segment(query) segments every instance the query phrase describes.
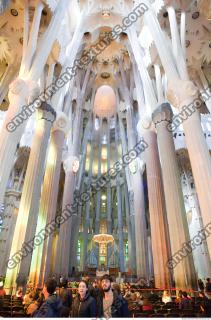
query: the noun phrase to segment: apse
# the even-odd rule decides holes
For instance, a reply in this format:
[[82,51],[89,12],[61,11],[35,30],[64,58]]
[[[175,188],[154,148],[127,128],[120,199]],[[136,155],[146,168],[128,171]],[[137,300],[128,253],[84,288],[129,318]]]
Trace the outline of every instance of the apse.
[[94,103],[94,113],[98,116],[104,118],[110,118],[115,114],[116,110],[116,97],[113,88],[107,85],[100,86],[97,90]]

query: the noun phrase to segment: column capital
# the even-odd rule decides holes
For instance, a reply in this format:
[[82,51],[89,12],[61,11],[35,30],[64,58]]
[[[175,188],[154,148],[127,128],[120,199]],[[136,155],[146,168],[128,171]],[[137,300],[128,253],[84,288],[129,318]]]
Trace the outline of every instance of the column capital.
[[152,119],[155,125],[155,126],[161,122],[165,121],[167,122],[171,122],[173,114],[171,107],[169,103],[162,103],[152,114]]
[[140,136],[143,136],[145,132],[152,130],[154,131],[155,130],[154,125],[154,123],[152,121],[152,117],[148,115],[145,116],[139,120],[137,126],[137,130]]
[[63,165],[66,175],[69,172],[77,173],[77,172],[79,168],[79,164],[80,166],[79,159],[75,156],[71,156],[71,155],[69,156],[64,160]]
[[192,81],[186,80],[177,80],[177,82],[170,81],[168,85],[167,92],[167,98],[168,100],[173,106],[178,108],[185,105],[186,101],[188,101],[192,100],[197,97],[198,90],[194,83]]
[[16,78],[14,81],[13,80],[9,86],[9,92],[8,97],[10,102],[12,97],[14,95],[22,95],[26,98],[29,94],[29,89],[28,82],[20,78]]
[[38,120],[42,120],[43,119],[52,123],[55,121],[56,115],[56,111],[52,108],[53,107],[45,102],[44,101],[38,109],[37,108],[38,112]]
[[57,116],[52,128],[52,132],[57,131],[62,131],[66,136],[70,129],[70,121],[64,112],[60,112],[56,114],[58,115]]
[[142,175],[145,169],[145,163],[142,159],[138,158],[134,159],[129,165],[129,169],[132,175],[133,174],[134,174],[138,172],[139,170]]
[[[21,197],[21,192],[13,189],[7,189],[6,193],[5,191],[5,196],[9,197],[12,196],[18,199]],[[19,203],[17,203],[16,207],[18,207]]]

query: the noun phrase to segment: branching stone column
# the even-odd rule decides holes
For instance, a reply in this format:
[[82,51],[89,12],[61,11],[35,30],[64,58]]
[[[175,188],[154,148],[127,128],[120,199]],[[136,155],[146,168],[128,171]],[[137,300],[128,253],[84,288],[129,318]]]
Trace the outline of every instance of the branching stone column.
[[[193,178],[192,173],[189,167],[189,158],[181,157],[180,160],[180,165],[182,168],[183,173],[182,174],[182,185],[183,193],[185,201],[185,205],[190,236],[191,240],[197,235],[199,231],[203,229],[203,223],[199,206],[198,201],[197,195],[194,186],[194,182]],[[206,278],[207,274],[211,274],[211,264],[207,247],[206,239],[203,242],[196,247],[193,251],[193,257],[196,271],[198,278]]]
[[[127,183],[126,190],[126,202],[128,198],[129,213],[129,217],[131,229],[131,249],[129,246],[129,253],[131,264],[130,263],[131,270],[130,270],[134,275],[136,272],[136,249],[135,228],[135,218],[134,197],[134,192],[130,188],[131,177],[130,172],[128,167],[126,167],[125,170],[125,174]],[[128,150],[126,140],[126,138],[124,126],[120,117],[119,118],[119,123],[122,145],[123,154],[127,154]]]
[[[120,272],[124,272],[125,270],[124,248],[124,242],[123,223],[123,214],[122,201],[121,192],[120,179],[119,174],[117,174],[116,181],[117,202],[117,220],[118,228],[119,248],[119,264]],[[117,123],[116,121],[115,140],[115,145],[117,151],[118,149],[118,136],[117,127]],[[118,161],[118,153],[116,153],[116,161]]]
[[88,243],[90,220],[90,201],[87,201],[85,204],[85,217],[84,221],[83,236],[83,248],[82,265],[82,270],[85,270],[86,266],[86,262],[88,247]]
[[[62,156],[62,152],[65,136],[69,129],[69,122],[67,117],[64,113],[60,112],[57,116],[57,118],[52,128],[48,154],[46,165],[46,169],[42,189],[36,233],[37,234],[51,222],[55,219],[57,203],[58,194],[59,182],[61,167]],[[48,277],[50,274],[52,261],[51,260],[53,254],[52,250],[53,234],[51,230],[51,233],[40,245],[34,249],[33,253],[29,279],[34,285],[38,285],[42,286],[44,279],[44,272]],[[49,231],[51,229],[49,225]]]
[[[21,196],[23,184],[27,166],[29,155],[30,149],[27,147],[22,147],[18,149],[16,154],[17,158],[12,171],[9,183],[9,187],[6,191],[5,196],[5,202],[4,200],[5,207],[3,217],[3,225],[2,229],[0,233],[0,257],[1,255],[0,264],[0,275],[6,276],[7,263],[9,256],[13,239],[11,235],[15,234],[14,233],[16,223],[18,214]],[[20,169],[20,175],[17,173]]]
[[118,220],[118,229],[119,247],[119,264],[120,272],[124,272],[125,271],[125,267],[124,250],[124,240],[123,227],[122,214],[123,214],[122,210],[121,191],[121,187],[119,181],[117,181],[117,187],[116,185],[117,191],[117,202]]
[[[68,277],[71,252],[71,241],[72,220],[71,216],[67,221],[60,226],[56,257],[55,271],[58,277],[61,273],[64,277]],[[74,168],[76,163],[78,163],[78,160],[76,156],[70,156],[64,161],[65,177],[65,182],[63,198],[62,211],[70,207],[74,200],[75,176]]]
[[[189,81],[189,76],[187,70],[186,57],[182,53],[183,51],[177,26],[175,10],[171,7],[168,9],[170,26],[171,27],[173,50],[166,44],[165,37],[160,26],[158,19],[148,0],[143,0],[150,10],[145,11],[144,19],[151,33],[168,80],[167,100],[174,106],[179,109],[180,114],[177,118],[177,123],[174,118],[173,124],[167,124],[170,131],[174,131],[178,124],[183,123],[184,132],[193,174],[199,201],[204,227],[211,222],[211,159],[202,128],[198,110],[201,105],[201,99],[198,99],[198,92],[193,82]],[[207,237],[208,248],[211,256],[211,237]],[[183,28],[183,34],[185,29]],[[208,227],[210,231],[210,225]]]
[[130,272],[134,269],[135,263],[135,255],[133,251],[132,253],[132,230],[130,217],[130,213],[129,200],[128,189],[126,183],[123,185],[122,195],[124,198],[125,207],[126,215],[126,221],[128,237],[128,271],[130,271]]
[[[85,265],[87,253],[88,243],[88,238],[89,234],[88,234],[90,223],[90,201],[87,201],[85,204],[85,217],[84,221],[83,238],[83,253],[81,267],[82,265],[82,270],[85,270]],[[86,188],[85,190],[89,189],[89,187],[92,181],[92,173],[94,154],[94,143],[93,139],[94,133],[94,122],[90,141],[91,144],[90,149],[90,156],[89,167],[88,178]]]
[[[101,190],[98,190],[96,194],[97,203],[96,205],[96,209],[95,226],[95,234],[98,234],[100,230],[100,224],[101,206]],[[100,131],[99,138],[98,155],[98,176],[97,174],[98,179],[99,179],[101,175],[101,171],[102,153],[102,144],[101,140],[102,124],[102,119],[101,119],[99,131]]]
[[[90,71],[90,66],[86,73],[85,78],[82,89],[77,99],[77,108],[74,123],[73,135],[72,144],[70,139],[69,153],[67,158],[64,162],[65,176],[65,181],[63,199],[62,209],[64,210],[68,208],[73,204],[74,200],[74,193],[76,181],[76,173],[79,168],[79,163],[78,154],[79,152],[78,147],[81,143],[80,139],[81,133],[81,125],[83,121],[82,114],[82,108],[84,100],[84,96],[87,83]],[[72,242],[71,244],[71,235],[74,221],[74,217],[70,217],[67,221],[60,226],[58,243],[57,248],[55,270],[58,277],[61,273],[67,279],[69,272]]]
[[[36,128],[29,159],[24,183],[20,205],[18,217],[14,234],[10,257],[12,257],[22,246],[23,252],[23,258],[20,259],[20,268],[18,264],[12,269],[7,268],[6,282],[6,286],[10,287],[14,282],[19,269],[19,275],[17,281],[18,284],[25,285],[28,277],[31,262],[32,250],[28,250],[34,245],[38,245],[41,243],[35,243],[40,241],[40,239],[34,239],[36,229],[39,206],[39,202],[45,167],[45,162],[47,149],[51,126],[55,119],[56,114],[53,108],[48,103],[43,103],[39,109],[37,109],[37,121]],[[30,242],[32,243],[29,245],[25,243]]]
[[[79,206],[79,212],[77,216],[75,214],[72,218],[72,225],[73,225],[71,233],[71,238],[72,252],[70,262],[69,270],[72,271],[74,266],[75,269],[77,266],[77,247],[79,235],[79,230],[81,218],[82,210],[82,206]],[[81,181],[84,177],[85,172],[85,168],[87,153],[87,148],[88,140],[90,137],[90,124],[92,124],[91,120],[87,125],[84,134],[82,146],[82,152],[83,152],[78,176],[77,181],[78,179],[77,184],[75,192],[82,194],[84,191],[85,184]],[[86,201],[85,208],[88,204],[89,205],[88,214],[88,218],[86,215],[86,220],[84,225],[84,249],[85,247],[85,242],[86,242],[88,246],[88,232],[90,221],[90,201]],[[91,156],[93,159],[92,150],[91,152]],[[91,146],[91,151],[93,147],[93,143]],[[89,177],[89,181],[91,177],[91,175],[90,174]],[[94,130],[94,127],[92,127],[92,131]],[[93,132],[91,132],[91,136],[92,134]],[[92,169],[92,165],[91,163],[91,167]],[[88,180],[88,184],[90,183]],[[81,262],[85,262],[85,260]],[[90,162],[92,163],[91,159]],[[86,228],[87,231],[85,231]],[[85,256],[82,257],[85,258]]]
[[[187,221],[185,211],[177,162],[172,133],[167,130],[167,126],[171,121],[173,113],[169,104],[168,103],[164,103],[152,113],[152,118],[157,130],[159,152],[161,163],[166,207],[170,238],[171,246],[171,254],[173,255],[183,248],[183,246],[189,239],[189,235]],[[179,260],[176,264],[169,260],[166,263],[166,268],[174,269],[174,278],[177,289],[192,288],[197,289],[196,280],[192,254],[188,250],[186,256],[181,258],[179,254]]]
[[146,223],[145,212],[144,195],[143,178],[142,173],[143,175],[142,169],[134,174],[133,173],[132,178],[134,203],[135,227],[136,252],[136,258],[137,276],[147,279],[148,258],[147,251],[147,244]]
[[21,195],[21,191],[11,190],[7,190],[5,194],[5,207],[3,217],[3,227],[0,233],[0,257],[1,255],[0,264],[0,276],[4,276],[6,272],[6,262],[7,262],[9,258],[9,254],[11,247],[12,239],[11,235],[13,235],[17,218],[19,203]]
[[170,270],[166,267],[166,263],[168,260],[170,252],[169,251],[169,243],[166,212],[165,203],[164,192],[162,182],[162,177],[157,142],[157,136],[155,131],[152,127],[150,119],[144,119],[139,121],[137,128],[141,137],[142,135],[148,146],[144,152],[146,164],[147,182],[148,189],[149,207],[150,219],[151,237],[153,260],[154,269],[155,287],[158,288],[166,288],[170,287]]
[[[109,181],[107,185],[107,233],[110,234],[112,233],[112,225],[111,208],[111,182]],[[110,119],[108,119],[107,122],[107,172],[110,168],[110,160],[111,152],[110,135]],[[111,246],[112,245],[108,245],[108,252],[110,252]]]
[[[30,90],[29,83],[19,78],[15,79],[9,87],[9,92],[8,96],[10,104],[5,118],[3,126],[0,131],[0,203],[2,203],[6,189],[7,182],[14,162],[15,152],[20,139],[26,125],[28,116],[22,107],[27,106],[28,97],[30,94]],[[20,112],[22,112],[20,116]]]
[[[191,105],[185,113],[186,118],[183,122],[183,126],[185,134],[185,140],[186,142],[190,160],[198,197],[204,226],[211,223],[211,159],[208,148],[201,125],[200,116],[197,107],[201,106],[201,100],[197,98],[197,89],[191,81],[179,81],[177,84],[171,83],[168,90],[168,99],[174,106],[179,108],[179,111],[184,113],[185,107]],[[207,237],[207,241],[210,257],[211,255],[211,237]],[[172,126],[167,127],[173,130],[176,123],[174,119]],[[192,112],[194,106],[196,110]],[[208,230],[211,230],[210,226]]]
[[[147,245],[147,232],[146,227],[145,204],[143,183],[143,172],[141,166],[139,166],[139,170],[133,173],[131,171],[131,182],[134,195],[134,211],[135,229],[136,251],[136,258],[137,276],[147,279],[148,275],[147,274],[148,268]],[[132,114],[130,108],[127,112],[127,132],[129,149],[133,149],[136,143],[135,134],[133,127],[132,120]],[[138,165],[137,159],[132,160]]]
[[82,210],[82,206],[79,206],[78,216],[73,216],[74,222],[73,220],[73,225],[71,237],[71,243],[72,247],[71,254],[70,265],[69,269],[72,275],[73,268],[73,266],[76,271],[77,269],[78,264],[77,257],[77,251],[78,247],[79,233],[81,220]]

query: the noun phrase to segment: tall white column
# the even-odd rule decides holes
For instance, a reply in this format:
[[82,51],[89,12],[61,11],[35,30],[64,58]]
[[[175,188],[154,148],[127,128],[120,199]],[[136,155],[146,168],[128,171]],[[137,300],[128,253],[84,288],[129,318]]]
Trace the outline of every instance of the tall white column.
[[[199,231],[203,229],[203,223],[199,206],[197,194],[195,189],[193,177],[191,171],[189,167],[189,159],[185,157],[184,158],[180,156],[180,164],[182,171],[182,186],[188,223],[189,228],[190,238],[193,239],[197,235]],[[209,255],[207,247],[207,243],[205,239],[204,241],[196,247],[193,251],[194,264],[198,278],[204,279],[208,276],[206,275],[211,273],[211,264]]]
[[[134,198],[134,193],[132,190],[131,175],[128,167],[125,168],[125,173],[127,182],[127,186],[126,187],[128,191],[128,198],[129,214],[131,229],[131,248],[130,252],[131,266],[131,270],[130,270],[134,275],[136,271],[136,248],[135,229],[135,217]],[[125,129],[120,116],[119,117],[120,134],[121,136],[123,154],[126,154],[128,151],[128,146],[127,148]]]
[[6,264],[9,258],[9,253],[11,248],[12,240],[12,236],[14,232],[18,211],[21,194],[21,192],[20,191],[12,190],[7,190],[5,194],[5,201],[4,203],[5,207],[3,217],[3,224],[2,229],[0,233],[0,257],[1,255],[0,264],[0,274],[1,276],[5,276],[7,266]]
[[[85,217],[84,221],[83,238],[83,253],[81,267],[82,265],[82,270],[85,270],[85,265],[88,248],[88,231],[90,224],[90,216],[91,206],[90,201],[87,201],[85,205]],[[90,149],[89,168],[87,186],[88,189],[91,182],[92,177],[92,173],[94,154],[94,142],[93,138],[94,134],[94,124],[93,122],[92,136],[91,134],[90,145],[91,143]]]
[[[206,141],[204,135],[201,124],[199,111],[197,109],[193,112],[187,112],[185,119],[183,122],[183,126],[185,134],[185,139],[187,146],[193,174],[200,207],[204,226],[205,226],[211,222],[211,159]],[[184,113],[185,106],[192,105],[197,105],[196,98],[197,100],[197,90],[193,83],[189,81],[179,81],[178,83],[174,83],[174,88],[172,83],[170,83],[168,91],[168,99],[174,106],[179,108],[179,111]],[[210,257],[211,255],[211,237],[207,237],[207,241]],[[201,99],[200,104],[201,106]]]
[[118,221],[118,232],[119,250],[119,266],[120,272],[124,272],[125,271],[125,267],[124,250],[124,242],[123,223],[122,218],[123,210],[122,212],[121,191],[121,187],[119,183],[119,181],[117,181],[117,187],[116,185],[117,191],[117,203]]
[[91,210],[90,201],[87,201],[85,205],[85,215],[83,231],[83,248],[82,265],[82,270],[85,270],[86,266],[86,261],[88,249],[88,240],[89,234],[90,218],[90,212]]
[[138,129],[140,136],[143,136],[144,140],[147,142],[148,146],[145,150],[144,153],[146,164],[147,183],[148,189],[149,209],[150,219],[151,239],[153,259],[154,271],[155,284],[156,288],[166,288],[170,287],[170,270],[166,267],[166,263],[169,257],[170,252],[169,243],[168,232],[164,193],[162,181],[162,177],[157,142],[157,136],[155,131],[149,119],[148,123],[143,117],[143,121],[138,122]]
[[[26,125],[27,121],[18,114],[22,111],[22,107],[26,105],[28,100],[29,95],[31,95],[29,86],[29,82],[27,82],[19,78],[18,78],[12,82],[9,88],[9,92],[8,96],[10,104],[4,121],[3,126],[0,131],[0,203],[2,203],[7,183],[14,161],[15,152],[20,139]],[[20,116],[15,120],[12,120],[18,115]],[[32,93],[34,96],[35,92]],[[21,116],[25,117],[24,115]]]
[[20,258],[20,267],[18,263],[13,269],[7,269],[6,280],[6,286],[9,287],[15,283],[15,279],[18,271],[19,277],[18,275],[17,283],[22,284],[26,284],[27,278],[28,277],[31,260],[32,252],[28,252],[27,245],[26,243],[33,240],[36,229],[41,189],[44,173],[45,165],[45,161],[51,126],[55,119],[56,115],[55,110],[49,105],[44,102],[38,110],[37,108],[37,122],[34,139],[33,140],[25,178],[20,205],[18,217],[13,238],[12,246],[10,254],[10,258],[22,248],[26,251],[25,258],[24,256]]
[[[148,277],[147,273],[148,269],[147,246],[146,220],[145,211],[145,201],[144,197],[143,178],[143,173],[140,167],[138,168],[141,170],[137,170],[135,173],[131,173],[131,181],[134,194],[134,210],[135,228],[136,250],[136,259],[137,275],[146,279]],[[128,146],[129,150],[133,148],[136,142],[134,131],[132,123],[132,114],[130,108],[127,112],[127,126]]]
[[[71,216],[66,222],[60,225],[59,234],[56,257],[55,272],[58,276],[61,274],[67,278],[69,273],[69,266],[71,254],[71,241],[72,220]],[[65,182],[63,198],[62,209],[63,211],[67,206],[71,206],[73,204],[74,198],[75,178],[75,174],[73,170],[74,162],[79,160],[74,156],[70,156],[64,161],[65,177]]]
[[[110,234],[112,233],[112,226],[111,209],[111,185],[110,180],[107,185],[107,233]],[[107,122],[107,172],[110,168],[110,164],[111,152],[110,135],[110,119],[108,119]],[[108,253],[110,249],[110,244],[108,247]]]
[[[92,137],[94,129],[93,122],[89,120],[85,129],[83,138],[82,147],[82,157],[81,164],[79,170],[77,181],[76,191],[81,194],[84,192],[85,185],[83,180],[85,173],[86,162],[87,154],[87,148],[88,140],[90,139],[91,146],[90,157],[90,164],[88,176],[88,180],[86,186],[90,184],[91,174],[92,170],[93,148]],[[73,227],[71,233],[72,256],[70,260],[70,271],[73,267],[77,268],[77,242],[79,235],[79,229],[82,211],[82,206],[79,206],[79,212],[77,216],[72,216],[73,222]],[[86,211],[85,215],[84,228],[84,252],[87,252],[88,238],[88,231],[90,223],[90,201],[87,201],[85,205]],[[83,255],[82,264],[83,265],[82,270],[84,270],[85,260],[86,255],[87,254]],[[90,129],[91,131],[91,138],[90,135]]]
[[[123,223],[123,212],[122,203],[121,190],[119,174],[118,174],[116,178],[116,182],[117,202],[117,218],[118,230],[119,250],[119,264],[120,272],[124,272],[125,270],[124,248],[124,242]],[[115,142],[116,150],[118,150],[118,133],[117,129],[118,123],[116,122],[115,138]],[[116,152],[116,161],[118,161],[118,152]]]
[[[167,130],[167,126],[171,121],[173,113],[169,104],[165,103],[152,113],[152,118],[157,130],[159,153],[161,162],[162,174],[166,206],[169,231],[171,246],[171,255],[173,255],[183,248],[183,244],[189,241],[189,234],[183,199],[177,161],[176,158],[172,133]],[[195,271],[193,261],[192,253],[190,253],[175,265],[173,269],[176,287],[179,289],[189,288],[195,289],[197,288]],[[165,267],[172,269],[171,264],[167,261]]]
[[[187,67],[184,61],[186,56],[181,56],[181,59],[174,59],[175,47],[171,50],[166,41],[155,13],[153,10],[149,9],[145,12],[144,19],[152,35],[162,63],[168,79],[168,84],[167,97],[169,101],[173,106],[178,108],[181,115],[184,131],[185,133],[185,138],[189,155],[195,183],[199,201],[204,226],[211,222],[211,159],[201,125],[199,113],[198,109],[201,104],[201,99],[196,103],[197,95],[197,90],[193,83],[188,80],[188,75],[186,71]],[[172,42],[178,47],[180,52],[183,48],[177,35],[177,28],[175,14],[175,10],[171,9],[170,24],[175,27],[172,30]],[[207,237],[207,241],[210,255],[211,255],[211,237]],[[150,9],[151,5],[148,0],[144,0],[144,1]],[[169,123],[169,129],[174,130],[175,125],[172,127]],[[186,106],[190,106],[187,111]]]
[[[79,148],[78,148],[81,143],[80,138],[80,133],[82,129],[82,124],[83,120],[82,115],[82,108],[87,84],[90,72],[90,67],[87,69],[81,92],[79,89],[77,100],[77,106],[74,123],[73,134],[73,139],[70,139],[69,148],[69,154],[64,162],[65,176],[65,181],[62,207],[64,211],[64,209],[72,204],[74,200],[74,193],[76,181],[76,173],[74,169],[76,162],[79,166],[78,153],[79,155]],[[70,217],[65,223],[60,226],[58,243],[57,247],[56,260],[55,271],[57,275],[61,274],[68,278],[71,255],[71,236],[73,225],[73,217]],[[78,77],[76,81],[79,81]],[[79,82],[78,84],[78,90],[79,88]]]
[[132,231],[130,215],[129,198],[127,186],[128,185],[124,184],[123,189],[123,194],[125,206],[126,218],[127,229],[128,237],[128,271],[130,271],[130,272],[134,269],[135,261],[135,256],[133,251],[132,250],[132,240],[133,242],[132,235]]
[[78,213],[78,215],[77,216],[73,216],[73,227],[71,235],[72,253],[70,261],[70,267],[69,269],[71,273],[73,269],[74,266],[75,270],[77,270],[78,263],[77,258],[77,254],[79,235],[79,231],[81,220],[82,210],[82,206],[79,206]]
[[[96,206],[95,226],[95,234],[98,234],[100,230],[100,222],[101,204],[101,190],[98,190],[96,196],[97,201]],[[100,121],[99,135],[98,152],[98,173],[97,175],[98,179],[99,179],[101,175],[101,171],[102,153],[102,144],[101,140],[102,136],[101,134],[102,130],[102,118]]]
[[[15,227],[17,219],[20,202],[25,173],[26,173],[27,164],[29,156],[29,148],[25,147],[20,147],[17,152],[17,160],[14,165],[12,172],[11,171],[10,181],[5,194],[4,206],[3,223],[2,229],[0,233],[0,257],[1,255],[0,264],[0,274],[4,276],[6,275],[7,261],[8,261],[12,243],[12,236],[9,236],[14,234]],[[20,170],[20,174],[18,174],[18,170]]]
[[[55,121],[51,131],[51,136],[49,144],[48,156],[47,157],[45,174],[43,183],[39,209],[39,213],[36,231],[36,235],[49,223],[55,219],[59,186],[59,182],[61,167],[62,156],[62,152],[65,136],[67,134],[69,127],[69,123],[68,119],[64,113],[58,113],[56,121]],[[53,255],[52,249],[53,239],[53,233],[49,237],[44,240],[44,242],[34,249],[33,253],[29,279],[34,285],[38,285],[42,286],[44,279],[44,274],[49,275],[52,263],[51,258]]]

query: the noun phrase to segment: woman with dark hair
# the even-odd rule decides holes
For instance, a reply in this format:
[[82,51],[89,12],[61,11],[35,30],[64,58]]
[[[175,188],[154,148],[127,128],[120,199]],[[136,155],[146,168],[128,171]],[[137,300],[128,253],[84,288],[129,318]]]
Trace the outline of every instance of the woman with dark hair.
[[78,289],[78,293],[73,302],[72,309],[72,317],[86,318],[96,317],[96,302],[94,298],[92,297],[88,291],[88,283],[85,281],[80,281],[79,284]]

